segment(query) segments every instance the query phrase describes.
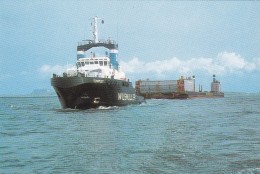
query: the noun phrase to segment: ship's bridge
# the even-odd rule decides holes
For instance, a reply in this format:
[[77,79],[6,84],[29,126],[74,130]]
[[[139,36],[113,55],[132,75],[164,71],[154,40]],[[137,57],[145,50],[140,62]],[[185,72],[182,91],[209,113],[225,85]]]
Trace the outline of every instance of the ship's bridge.
[[125,73],[121,71],[114,68],[112,63],[111,62],[110,58],[106,56],[96,57],[92,55],[93,56],[89,57],[79,58],[76,64],[76,65],[75,69],[72,69],[68,71],[67,70],[68,76],[75,76],[79,73],[85,77],[93,77],[110,78],[124,80],[126,80]]
[[91,58],[82,58],[78,59],[77,64],[76,63],[77,67],[81,67],[95,65],[99,65],[103,67],[110,66],[110,59],[107,57],[98,57],[94,58],[90,57]]

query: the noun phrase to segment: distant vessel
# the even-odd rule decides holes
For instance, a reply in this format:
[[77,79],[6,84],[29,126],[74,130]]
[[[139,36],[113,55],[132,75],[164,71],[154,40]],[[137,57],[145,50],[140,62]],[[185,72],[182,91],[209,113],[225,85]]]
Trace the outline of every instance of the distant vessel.
[[224,97],[224,93],[222,92],[221,91],[221,86],[220,82],[216,80],[216,76],[214,74],[213,76],[213,80],[211,83],[211,91],[202,91],[202,87],[203,86],[199,85],[199,91],[195,91],[195,76],[191,77],[185,78],[183,76],[178,80],[163,80],[159,81],[143,80],[136,81],[136,87],[137,95],[143,96],[144,98],[149,99],[153,98],[154,99],[177,99],[198,98],[209,98],[220,97]]
[[[130,81],[126,78],[125,74],[121,69],[118,62],[118,44],[113,40],[98,40],[98,20],[101,20],[97,17],[94,17],[92,22],[93,28],[93,40],[85,40],[79,43],[77,47],[77,59],[76,66],[69,69],[60,76],[53,74],[51,80],[51,84],[55,90],[63,108],[84,109],[95,108],[101,106],[122,106],[130,104],[137,104],[143,102],[143,97],[137,96],[135,90]],[[88,57],[87,52],[94,47],[103,47],[109,50],[102,56],[96,56],[96,53],[91,52]],[[103,19],[101,23],[104,23]]]

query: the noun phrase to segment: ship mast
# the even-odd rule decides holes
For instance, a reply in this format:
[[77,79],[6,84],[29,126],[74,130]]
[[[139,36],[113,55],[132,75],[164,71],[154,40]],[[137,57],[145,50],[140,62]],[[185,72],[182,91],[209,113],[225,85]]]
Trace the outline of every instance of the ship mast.
[[[104,20],[102,18],[98,18],[97,16],[93,18],[92,19],[91,26],[93,27],[92,30],[93,36],[93,40],[83,40],[83,41],[78,43],[77,50],[78,51],[86,51],[92,48],[93,47],[104,47],[110,50],[114,49],[118,49],[118,44],[113,40],[107,39],[109,40],[103,41],[99,41],[98,38],[98,21],[101,20],[101,24],[104,24]],[[80,57],[82,57],[81,55]]]
[[97,16],[93,18],[94,22],[93,27],[93,33],[94,39],[94,43],[98,43],[98,29],[97,25],[98,21],[98,17]]

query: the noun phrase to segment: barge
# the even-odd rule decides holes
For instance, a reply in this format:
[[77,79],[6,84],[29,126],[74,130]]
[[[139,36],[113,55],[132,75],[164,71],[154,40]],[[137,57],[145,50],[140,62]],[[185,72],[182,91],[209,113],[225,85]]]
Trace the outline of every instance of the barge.
[[202,87],[203,86],[199,85],[199,91],[195,91],[195,76],[184,78],[183,75],[180,79],[176,80],[166,80],[160,81],[148,80],[140,80],[136,81],[136,91],[137,95],[142,96],[146,99],[178,99],[199,98],[211,98],[224,97],[224,93],[222,92],[221,91],[221,85],[220,81],[216,80],[216,76],[214,74],[213,76],[213,80],[211,83],[211,91],[202,91]]

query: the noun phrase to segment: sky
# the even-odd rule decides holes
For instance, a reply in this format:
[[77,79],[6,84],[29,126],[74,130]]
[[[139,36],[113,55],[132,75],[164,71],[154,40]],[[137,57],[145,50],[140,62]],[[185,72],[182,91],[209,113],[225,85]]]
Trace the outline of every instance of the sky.
[[139,79],[162,80],[178,79],[181,75],[185,76],[196,75],[196,89],[200,83],[204,90],[210,90],[210,84],[213,73],[221,83],[223,92],[247,92],[251,93],[260,92],[260,1],[254,1],[148,1],[82,1],[71,0],[37,1],[18,1],[0,0],[0,34],[1,40],[0,53],[0,95],[25,94],[31,93],[35,89],[51,89],[50,80],[52,73],[59,73],[63,71],[69,66],[76,63],[76,48],[79,41],[93,38],[91,31],[90,19],[96,16],[104,19],[105,23],[99,26],[99,39],[105,39],[110,38],[116,40],[119,45],[119,54],[120,64],[126,75],[133,82]]

